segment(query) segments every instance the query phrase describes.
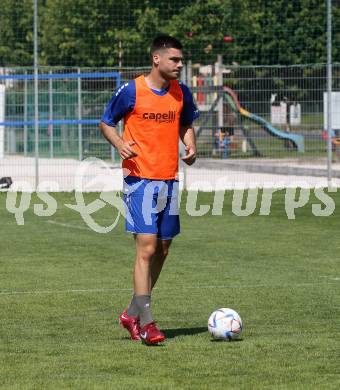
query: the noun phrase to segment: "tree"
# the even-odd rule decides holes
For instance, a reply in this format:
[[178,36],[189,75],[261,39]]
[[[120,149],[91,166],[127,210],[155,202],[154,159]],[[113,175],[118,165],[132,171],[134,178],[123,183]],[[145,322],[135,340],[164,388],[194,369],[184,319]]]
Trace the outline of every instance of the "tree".
[[[180,0],[176,1],[158,0],[98,0],[94,1],[82,0],[39,0],[39,63],[45,65],[77,66],[86,67],[118,66],[121,61],[123,66],[149,66],[149,47],[151,39],[158,33],[169,33],[183,41],[186,56],[194,62],[209,63],[216,61],[217,54],[221,54],[225,63],[237,62],[241,64],[258,65],[318,63],[326,61],[326,4],[317,0],[297,0],[289,2],[285,0]],[[33,64],[33,0],[2,0],[0,18],[0,66],[26,65]],[[333,61],[340,61],[340,7],[333,6]],[[223,37],[227,35],[233,37],[233,42],[224,42]]]
[[33,62],[33,2],[30,0],[1,0],[0,25],[0,66],[30,66]]

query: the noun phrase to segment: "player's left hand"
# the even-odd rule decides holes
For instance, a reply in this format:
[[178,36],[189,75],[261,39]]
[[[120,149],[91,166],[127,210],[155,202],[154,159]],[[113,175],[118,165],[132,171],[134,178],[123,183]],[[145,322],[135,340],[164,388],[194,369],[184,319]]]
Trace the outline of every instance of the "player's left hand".
[[191,165],[195,162],[196,158],[196,148],[192,146],[186,146],[185,149],[187,154],[185,156],[181,157],[181,160],[185,162],[186,164],[190,166]]

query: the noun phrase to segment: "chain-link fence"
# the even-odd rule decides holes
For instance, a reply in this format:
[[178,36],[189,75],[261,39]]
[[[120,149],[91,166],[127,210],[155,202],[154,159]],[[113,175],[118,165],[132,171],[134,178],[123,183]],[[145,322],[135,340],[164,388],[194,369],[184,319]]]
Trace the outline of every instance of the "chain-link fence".
[[[310,165],[311,176],[313,165],[323,165],[326,170],[327,138],[325,123],[326,69],[325,65],[259,67],[241,66],[228,66],[218,62],[212,65],[195,67],[187,63],[182,78],[191,87],[201,114],[196,126],[198,153],[201,167],[227,167],[247,171],[246,161],[250,161],[249,168],[254,172],[254,158],[257,162],[258,173],[294,173],[291,163]],[[88,157],[97,157],[111,164],[119,163],[119,158],[98,130],[99,121],[105,106],[114,91],[118,86],[142,73],[147,73],[149,68],[125,69],[46,68],[39,72],[39,156],[48,166],[52,176],[44,179],[55,180],[56,176],[74,177],[74,160],[80,161]],[[28,173],[20,168],[32,162],[35,151],[33,81],[32,69],[8,69],[0,78],[2,87],[1,97],[4,115],[0,129],[3,138],[1,154],[1,176],[13,176],[18,180],[34,180],[34,172]],[[340,68],[337,64],[334,68],[333,86],[335,91],[340,87]],[[333,142],[335,161],[339,153],[337,142],[338,135],[335,130]],[[336,105],[334,109],[335,120],[340,116],[340,106]],[[52,165],[56,166],[58,174],[53,174]],[[272,161],[272,171],[268,162]],[[282,169],[276,168],[279,163]]]
[[[326,1],[312,0],[303,1],[233,0],[150,0],[146,1],[130,0],[38,0],[38,13],[39,65],[49,66],[96,67],[132,67],[149,65],[149,46],[153,37],[161,32],[173,35],[181,40],[185,49],[185,57],[194,64],[212,64],[219,54],[223,56],[223,63],[230,64],[236,62],[242,65],[281,65],[325,63],[327,58],[326,45]],[[35,0],[2,0],[0,18],[0,66],[33,66],[33,10]],[[333,0],[333,62],[340,62],[340,9],[338,1]]]
[[[246,175],[248,184],[264,180],[263,173],[272,183],[279,179],[278,174],[289,174],[306,177],[327,177],[327,97],[326,2],[264,2],[223,0],[166,2],[162,0],[142,2],[134,0],[85,2],[78,0],[71,3],[65,0],[39,2],[37,26],[39,35],[38,71],[38,92],[34,88],[33,47],[33,1],[4,0],[0,17],[0,132],[0,176],[11,176],[16,180],[25,180],[34,183],[43,180],[57,181],[60,188],[72,189],[71,181],[78,163],[88,157],[98,157],[114,167],[119,166],[119,158],[97,129],[105,106],[113,92],[119,85],[149,71],[149,46],[152,38],[160,32],[172,34],[183,42],[186,64],[182,76],[183,81],[191,88],[200,111],[200,117],[196,124],[198,155],[197,167],[186,171],[207,179],[228,172],[234,172],[233,180],[244,180]],[[340,155],[340,97],[340,65],[333,64],[332,132],[333,164],[333,177],[340,177],[340,167],[336,164]],[[333,5],[333,60],[340,62],[340,9]],[[38,135],[35,126],[35,91],[38,97]]]

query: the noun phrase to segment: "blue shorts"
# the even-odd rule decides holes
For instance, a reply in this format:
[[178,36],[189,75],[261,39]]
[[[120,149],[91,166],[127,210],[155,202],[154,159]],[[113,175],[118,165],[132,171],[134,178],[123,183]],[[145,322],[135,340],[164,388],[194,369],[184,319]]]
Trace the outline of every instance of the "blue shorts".
[[124,179],[124,200],[126,211],[126,231],[137,234],[156,234],[159,239],[171,239],[180,232],[178,202],[179,182],[176,180],[154,180],[138,178],[138,177],[129,176]]

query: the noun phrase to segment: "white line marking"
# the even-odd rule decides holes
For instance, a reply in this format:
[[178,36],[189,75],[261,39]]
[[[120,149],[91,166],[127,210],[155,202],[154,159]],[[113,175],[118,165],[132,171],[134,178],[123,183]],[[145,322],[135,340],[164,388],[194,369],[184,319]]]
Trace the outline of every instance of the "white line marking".
[[43,221],[47,223],[56,225],[73,229],[80,230],[92,231],[93,230],[87,227],[77,226],[69,224],[57,222],[52,220],[46,220],[48,221]]
[[80,289],[58,290],[48,290],[42,291],[44,290],[28,291],[4,291],[0,292],[0,295],[35,295],[56,294],[81,293],[92,293],[103,292],[132,291],[132,289],[130,288],[114,288],[110,289]]
[[[25,291],[0,291],[0,295],[34,295],[57,294],[87,293],[100,293],[121,292],[125,292],[127,291],[132,292],[132,288],[103,288],[99,289],[77,289],[55,290],[47,290]],[[306,287],[318,285],[323,285],[326,283],[318,283],[305,283],[281,285],[268,285],[264,284],[250,285],[208,285],[186,286],[178,286],[177,289],[218,289],[223,288],[223,289],[232,287],[233,288],[241,288],[239,289],[248,288],[281,288],[302,287]],[[153,290],[173,290],[173,287],[166,287],[164,288],[156,288]]]

